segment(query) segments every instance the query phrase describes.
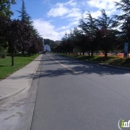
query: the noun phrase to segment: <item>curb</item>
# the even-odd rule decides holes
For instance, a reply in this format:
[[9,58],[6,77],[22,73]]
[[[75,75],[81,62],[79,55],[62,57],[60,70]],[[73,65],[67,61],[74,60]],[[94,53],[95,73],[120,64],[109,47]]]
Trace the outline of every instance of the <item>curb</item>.
[[35,103],[37,102],[35,102],[37,94],[38,85],[36,84],[39,84],[39,79],[38,79],[34,82],[33,82],[35,78],[39,77],[41,72],[38,72],[39,68],[40,70],[41,64],[42,62],[40,61],[36,70],[35,75],[34,73],[33,78],[30,89],[29,90],[28,98],[24,107],[25,107],[24,113],[25,112],[23,116],[19,119],[18,124],[11,130],[30,130],[32,125],[33,116],[35,108]]
[[[18,92],[12,93],[10,94],[5,96],[5,97],[0,98],[0,102],[2,102],[8,99],[9,98],[10,98],[19,94],[25,90],[28,89],[30,89],[30,87],[32,84],[34,76],[36,72],[37,71],[40,64],[40,60],[39,62],[35,69],[32,73],[32,74],[29,78],[30,82],[29,80],[28,87],[23,88],[23,89],[16,91]],[[32,62],[39,58],[41,56],[42,58],[42,55],[39,55],[39,56],[32,61]],[[30,63],[26,65],[26,66],[30,64],[31,62]],[[6,80],[5,78],[4,80]],[[23,66],[23,68],[24,68],[24,67]],[[16,70],[16,72],[17,72],[17,71]],[[14,73],[15,73],[15,72],[14,71]]]

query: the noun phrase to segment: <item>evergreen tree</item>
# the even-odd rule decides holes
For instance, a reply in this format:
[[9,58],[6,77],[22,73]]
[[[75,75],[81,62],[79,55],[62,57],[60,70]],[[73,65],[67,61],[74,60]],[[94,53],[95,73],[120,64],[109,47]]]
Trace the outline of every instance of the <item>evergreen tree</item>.
[[37,31],[34,27],[33,25],[33,21],[31,20],[31,16],[27,13],[24,0],[22,0],[22,7],[20,11],[18,11],[20,14],[19,18],[20,17],[22,22],[26,24],[32,28],[32,35],[36,37],[40,37],[38,32]]
[[96,23],[96,19],[92,17],[91,13],[89,11],[87,14],[87,17],[80,20],[80,25],[79,26],[83,31],[85,33],[86,37],[87,40],[85,41],[89,44],[87,44],[87,49],[91,52],[91,56],[93,56],[94,51],[97,49],[97,45],[95,41],[96,36],[96,32],[98,29]]
[[119,24],[122,31],[122,37],[126,43],[126,41],[129,42],[130,42],[130,0],[121,0],[120,2],[116,2],[117,9],[122,11],[122,15],[117,15],[115,16],[119,22],[117,23]]
[[20,14],[19,18],[20,17],[22,22],[26,23],[26,24],[31,26],[32,24],[31,18],[27,12],[26,9],[24,0],[22,0],[22,7],[20,11],[18,11]]
[[[33,26],[33,21],[31,19],[30,15],[27,13],[24,0],[22,0],[22,7],[20,11],[17,11],[21,14],[20,15],[19,17],[22,19],[20,19],[25,25],[26,23],[27,27],[28,25],[31,30],[31,36],[33,40],[35,36],[36,37],[39,37],[39,35],[37,31]],[[22,46],[23,50],[22,48],[22,53],[24,56],[24,52],[26,51],[27,42],[24,42],[23,40]]]
[[113,23],[115,23],[115,20],[114,22],[113,17],[108,17],[108,16],[105,11],[104,8],[102,11],[101,9],[102,16],[100,16],[97,20],[97,26],[101,29],[97,31],[98,38],[99,44],[100,42],[99,48],[100,46],[100,49],[104,51],[105,57],[107,57],[107,53],[114,48],[116,41],[115,43],[116,36],[115,32],[117,31],[113,30]]

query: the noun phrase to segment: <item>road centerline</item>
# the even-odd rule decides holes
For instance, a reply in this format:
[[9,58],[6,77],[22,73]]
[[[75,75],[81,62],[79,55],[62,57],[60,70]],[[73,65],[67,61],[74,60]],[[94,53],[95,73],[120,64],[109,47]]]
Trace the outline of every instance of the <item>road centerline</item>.
[[71,71],[75,74],[79,74],[80,72],[75,71],[66,65],[61,63],[57,60],[56,60],[52,57],[50,55],[51,59],[52,59],[57,63],[59,64],[63,67]]

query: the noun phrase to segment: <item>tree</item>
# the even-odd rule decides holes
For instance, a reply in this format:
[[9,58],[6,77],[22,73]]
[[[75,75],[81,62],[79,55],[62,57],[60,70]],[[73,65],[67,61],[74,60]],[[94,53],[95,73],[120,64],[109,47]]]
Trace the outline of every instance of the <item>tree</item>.
[[120,2],[115,2],[118,10],[122,10],[122,14],[120,15],[115,15],[115,18],[117,19],[119,26],[120,24],[120,28],[122,31],[122,38],[123,38],[125,42],[129,42],[130,44],[130,0],[120,0]]
[[32,37],[31,40],[31,46],[29,48],[28,53],[29,55],[39,53],[37,52],[42,52],[43,50],[43,39],[40,37]]
[[14,14],[13,13],[10,9],[11,8],[11,4],[15,4],[15,0],[0,0],[0,16],[4,16],[8,18],[12,17],[10,16]]
[[[83,33],[83,31],[76,28],[75,27],[72,34],[71,32],[71,38],[74,44],[75,49],[83,53],[83,56],[84,54],[87,49],[86,45],[87,45],[86,37]],[[81,54],[81,53],[80,52],[80,54]]]
[[113,49],[115,41],[116,37],[115,31],[111,28],[113,28],[113,24],[115,21],[114,22],[113,18],[108,17],[104,9],[102,11],[101,9],[102,16],[100,17],[96,20],[97,22],[97,26],[98,26],[100,30],[96,33],[98,33],[98,41],[100,44],[100,49],[104,51],[105,57],[107,57],[107,55],[108,51]]
[[62,51],[62,52],[67,53],[69,53],[73,52],[73,42],[70,35],[69,34],[65,34],[65,35],[62,39],[62,41],[60,47]]
[[87,16],[86,18],[82,18],[80,21],[80,25],[79,26],[83,31],[86,36],[87,41],[86,39],[88,51],[91,52],[91,55],[92,57],[94,52],[97,48],[97,43],[95,42],[96,40],[95,41],[96,36],[96,32],[98,29],[96,23],[96,19],[92,17],[91,13],[89,12],[88,11]]
[[13,15],[13,12],[10,10],[11,4],[15,4],[15,0],[1,0],[0,3],[0,51],[2,56],[5,55],[6,49],[8,45],[6,38],[7,28],[7,24],[9,20],[11,15]]
[[[23,44],[22,46],[23,41],[26,42],[30,43],[29,42],[29,41],[31,37],[31,31],[29,27],[30,26],[28,26],[19,20],[13,20],[8,23],[8,28],[7,39],[9,43],[9,53],[11,54],[12,62],[12,67],[14,64],[14,57],[15,53],[20,52],[18,51],[22,50]],[[26,44],[27,45],[29,46],[27,47],[25,48],[29,48],[30,44]]]
[[18,11],[20,14],[19,18],[20,17],[22,22],[26,24],[31,26],[33,22],[32,23],[31,18],[27,12],[26,9],[24,0],[22,0],[22,7],[20,11]]
[[6,35],[8,32],[7,24],[10,20],[4,16],[0,16],[0,52],[1,52],[0,56],[2,56],[2,57],[6,55],[6,53],[5,53],[8,46],[7,40],[6,37],[7,39]]
[[[18,11],[20,14],[19,18],[20,16],[21,19],[19,20],[23,21],[21,22],[27,25],[25,26],[28,26],[31,30],[32,39],[36,39],[33,37],[39,37],[39,35],[37,31],[33,26],[32,24],[33,22],[31,19],[31,18],[27,12],[26,9],[24,0],[22,0],[22,7],[20,11]],[[22,52],[23,56],[25,52],[28,48],[25,47],[29,45],[26,45],[29,43],[25,41],[22,41]]]
[[24,0],[22,0],[22,7],[20,11],[18,11],[20,14],[19,18],[20,16],[21,19],[20,20],[24,23],[31,27],[32,31],[32,34],[37,37],[39,37],[39,35],[37,31],[33,26],[32,23],[33,25],[33,21],[31,20],[31,16],[27,13]]

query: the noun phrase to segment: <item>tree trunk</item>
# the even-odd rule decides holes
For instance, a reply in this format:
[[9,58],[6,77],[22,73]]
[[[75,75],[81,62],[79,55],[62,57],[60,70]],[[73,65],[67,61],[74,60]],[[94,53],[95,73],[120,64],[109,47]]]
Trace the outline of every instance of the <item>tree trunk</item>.
[[92,49],[91,51],[91,55],[93,58],[93,53],[94,53]]
[[24,50],[22,50],[22,54],[24,57],[25,52],[24,54]]
[[105,50],[105,58],[107,58],[107,50]]
[[90,52],[89,51],[87,52],[89,57],[90,57]]
[[84,56],[84,51],[83,54]]
[[13,51],[11,55],[12,61],[12,66],[14,66],[14,55]]

